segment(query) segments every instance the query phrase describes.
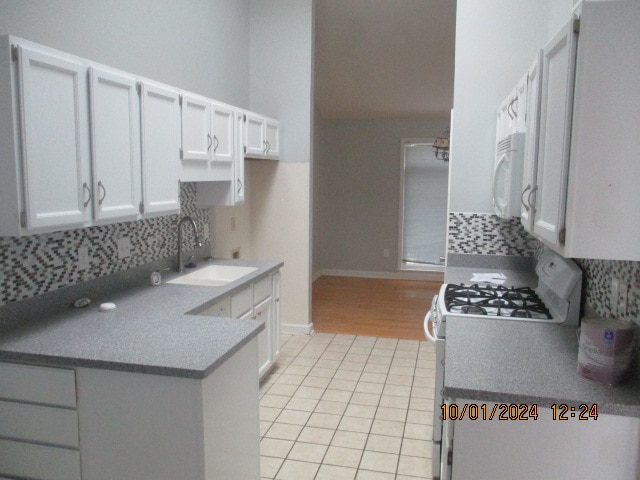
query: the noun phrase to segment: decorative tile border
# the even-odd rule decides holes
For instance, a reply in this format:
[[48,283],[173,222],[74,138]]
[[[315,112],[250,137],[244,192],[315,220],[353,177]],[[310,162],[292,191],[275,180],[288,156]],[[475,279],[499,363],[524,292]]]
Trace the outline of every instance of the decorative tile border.
[[[180,215],[169,215],[135,221],[25,237],[0,237],[0,305],[32,297],[70,285],[107,275],[176,254],[177,246],[176,226]],[[209,210],[198,209],[195,204],[196,198],[196,185],[192,183],[182,183],[180,193],[181,215],[191,215],[201,233],[205,224],[209,225]],[[117,258],[117,238],[128,237],[132,246],[130,256],[122,259]],[[87,246],[89,251],[89,268],[79,271],[77,253],[79,246]],[[192,229],[186,228],[184,232],[187,245],[193,245],[194,238]]]
[[519,218],[504,220],[490,214],[472,213],[449,212],[448,253],[495,255],[535,256],[539,248],[539,242],[527,233],[521,225]]

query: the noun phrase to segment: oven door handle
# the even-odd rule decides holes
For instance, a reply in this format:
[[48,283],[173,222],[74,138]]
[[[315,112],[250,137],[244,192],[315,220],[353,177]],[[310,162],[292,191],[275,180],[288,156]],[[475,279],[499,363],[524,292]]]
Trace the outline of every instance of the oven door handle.
[[424,319],[424,328],[425,334],[428,340],[435,344],[437,340],[435,336],[429,331],[429,327],[430,323],[433,329],[433,322],[431,318],[432,316],[433,309],[429,309]]

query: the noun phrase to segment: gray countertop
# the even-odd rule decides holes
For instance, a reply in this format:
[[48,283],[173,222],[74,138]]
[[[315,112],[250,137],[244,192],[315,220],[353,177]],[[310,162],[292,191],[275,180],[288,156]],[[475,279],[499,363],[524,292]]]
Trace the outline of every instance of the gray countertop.
[[[17,315],[8,308],[0,313],[8,317],[12,314],[20,317],[19,321],[6,321],[0,330],[0,360],[42,364],[53,366],[85,367],[194,378],[204,378],[264,328],[263,321],[203,317],[194,315],[215,303],[221,298],[241,290],[248,284],[265,277],[282,266],[282,262],[223,260],[214,263],[259,267],[256,271],[238,280],[221,287],[206,287],[169,284],[164,282],[179,275],[171,271],[163,272],[163,284],[156,287],[150,285],[147,272],[130,274],[138,277],[123,288],[94,288],[91,305],[80,309],[65,307],[48,315],[36,301],[33,307],[24,307]],[[113,302],[118,306],[114,312],[99,313],[98,306],[103,302]],[[213,264],[205,262],[199,268]]]
[[575,406],[582,404],[597,404],[598,413],[640,417],[640,379],[635,375],[627,382],[614,386],[604,385],[582,377],[577,372],[578,341],[575,327],[515,321],[477,319],[453,316],[447,318],[447,332],[445,356],[445,395],[449,397],[506,403],[535,403],[541,406],[562,403]]
[[[604,385],[582,377],[577,372],[578,341],[577,327],[532,322],[474,318],[462,316],[447,316],[445,359],[445,396],[460,399],[467,399],[500,403],[535,404],[543,407],[563,403],[576,407],[583,403],[588,405],[597,404],[598,413],[640,417],[640,377],[636,368],[627,382],[614,386]],[[445,283],[468,283],[473,273],[503,272],[507,277],[506,286],[537,286],[537,278],[532,263],[515,264],[509,259],[487,256],[457,255],[453,266],[446,266]]]

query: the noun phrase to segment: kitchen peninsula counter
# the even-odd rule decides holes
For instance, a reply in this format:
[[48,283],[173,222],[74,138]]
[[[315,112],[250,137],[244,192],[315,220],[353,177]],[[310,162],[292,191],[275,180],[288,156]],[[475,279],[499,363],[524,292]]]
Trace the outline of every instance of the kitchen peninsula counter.
[[[282,267],[283,262],[229,260],[217,260],[213,262],[201,262],[199,269],[214,264],[258,267],[256,271],[226,285],[218,287],[167,284],[166,281],[180,275],[172,270],[162,270],[163,284],[155,287],[150,285],[149,277],[154,268],[137,269],[112,275],[110,279],[98,279],[83,286],[49,294],[45,300],[34,299],[0,308],[0,360],[63,367],[82,367],[201,379],[209,375],[227,359],[264,329],[264,323],[253,320],[201,317],[196,315],[223,297],[237,292]],[[92,299],[91,303],[83,308],[71,308],[72,301],[85,296]],[[103,302],[115,302],[117,309],[111,312],[99,312],[98,307]]]

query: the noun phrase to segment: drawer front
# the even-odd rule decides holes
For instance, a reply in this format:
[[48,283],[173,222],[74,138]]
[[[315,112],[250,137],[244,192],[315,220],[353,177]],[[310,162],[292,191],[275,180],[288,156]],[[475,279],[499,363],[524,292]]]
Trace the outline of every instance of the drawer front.
[[272,284],[271,275],[254,285],[254,304],[256,305],[264,300],[270,296],[272,292]]
[[235,318],[239,318],[245,314],[253,308],[253,291],[252,287],[249,287],[244,290],[236,294],[231,297],[231,317]]
[[7,363],[0,363],[0,377],[2,381],[0,385],[0,399],[12,400],[76,408],[75,370]]
[[0,436],[18,440],[36,442],[75,448],[79,448],[78,419],[76,410],[0,401]]
[[217,302],[212,306],[197,314],[201,316],[218,317],[230,317],[230,299],[227,297]]
[[32,479],[45,480],[81,480],[80,453],[76,450],[52,447],[0,439],[0,475],[24,477]]

